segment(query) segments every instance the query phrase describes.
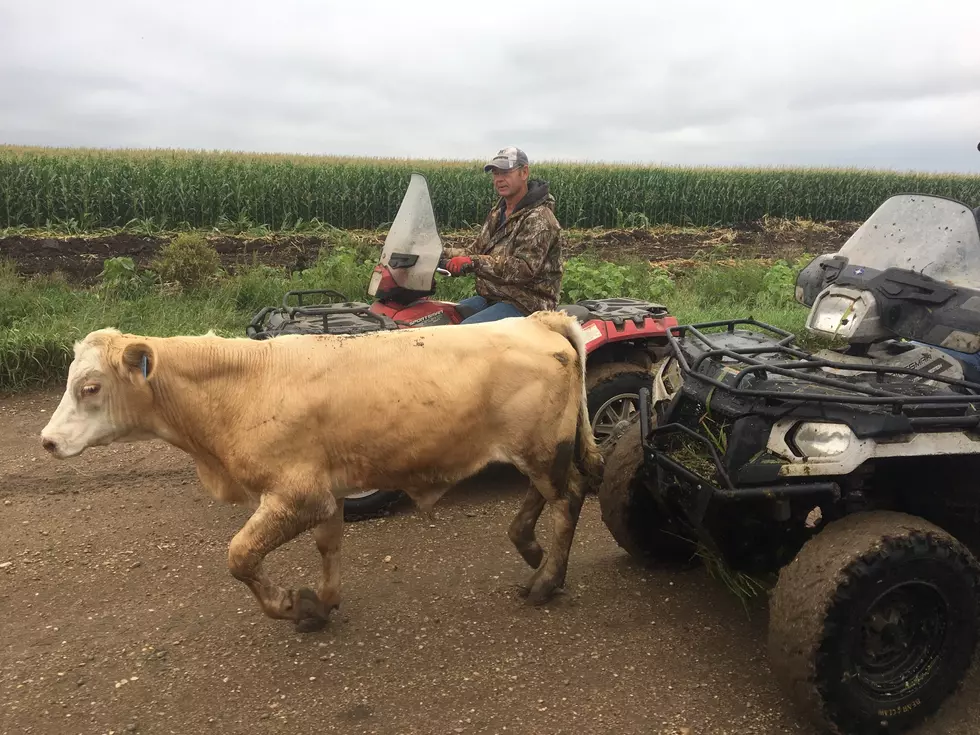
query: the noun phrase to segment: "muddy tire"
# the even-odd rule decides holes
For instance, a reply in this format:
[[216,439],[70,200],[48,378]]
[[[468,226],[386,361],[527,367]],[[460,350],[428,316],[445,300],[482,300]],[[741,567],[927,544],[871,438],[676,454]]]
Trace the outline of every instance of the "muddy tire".
[[382,516],[402,498],[402,493],[398,491],[377,490],[358,496],[345,498],[343,503],[344,521],[350,521],[365,520]]
[[815,724],[833,733],[899,733],[911,728],[935,711],[959,685],[971,663],[977,640],[979,567],[971,553],[947,532],[918,517],[886,510],[855,514],[833,522],[809,541],[782,571],[770,600],[769,658],[774,675],[790,696]]
[[676,562],[691,561],[695,551],[695,544],[681,536],[681,532],[671,526],[644,485],[648,480],[645,472],[638,414],[631,419],[628,427],[605,458],[605,468],[598,495],[602,520],[619,546],[636,559],[644,563],[661,561]]
[[639,392],[642,387],[650,388],[652,384],[652,375],[650,371],[632,363],[605,363],[590,369],[586,377],[588,411],[594,438],[604,456],[615,442],[616,437],[625,429],[629,420],[638,414],[639,406]]

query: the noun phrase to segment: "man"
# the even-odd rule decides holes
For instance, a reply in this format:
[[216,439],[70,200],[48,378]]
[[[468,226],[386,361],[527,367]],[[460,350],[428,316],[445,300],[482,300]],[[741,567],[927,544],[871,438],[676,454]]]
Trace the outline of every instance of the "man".
[[456,276],[471,272],[475,274],[477,296],[461,301],[460,306],[468,315],[461,324],[491,321],[511,317],[525,316],[535,311],[553,309],[560,298],[563,269],[562,255],[564,235],[554,213],[555,198],[550,194],[547,182],[537,179],[529,180],[529,163],[526,154],[515,146],[501,149],[484,167],[484,171],[492,173],[494,188],[501,198],[488,216],[479,235],[469,248],[445,248],[444,257],[449,258],[446,268]]

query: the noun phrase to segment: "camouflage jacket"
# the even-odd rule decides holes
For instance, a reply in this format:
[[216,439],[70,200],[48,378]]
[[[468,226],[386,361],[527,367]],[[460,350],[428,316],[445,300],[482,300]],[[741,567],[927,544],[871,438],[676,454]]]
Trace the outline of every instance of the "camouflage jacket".
[[502,198],[489,214],[476,240],[468,248],[447,248],[443,254],[448,258],[463,255],[471,255],[476,279],[476,291],[489,302],[502,301],[513,304],[526,314],[555,307],[560,297],[563,272],[564,235],[554,213],[555,198],[550,194],[547,182],[532,179],[528,185],[528,192],[504,223],[499,224],[506,208]]

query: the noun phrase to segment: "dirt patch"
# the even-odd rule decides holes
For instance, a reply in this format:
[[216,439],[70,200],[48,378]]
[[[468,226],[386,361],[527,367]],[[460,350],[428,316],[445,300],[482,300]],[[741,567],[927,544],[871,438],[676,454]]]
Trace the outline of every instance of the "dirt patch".
[[[814,254],[836,250],[859,225],[847,222],[809,223],[775,221],[763,223],[751,223],[739,228],[682,230],[677,228],[659,228],[626,230],[568,231],[569,256],[591,251],[603,258],[642,258],[652,261],[682,260],[722,254],[738,258],[756,257],[794,258],[805,252]],[[95,282],[106,258],[129,256],[139,267],[147,267],[161,248],[170,241],[169,237],[118,233],[118,234],[65,237],[12,235],[0,239],[0,257],[13,260],[23,275],[62,273],[71,282],[89,284]],[[226,235],[209,235],[208,239],[217,249],[223,267],[230,271],[253,262],[299,270],[311,266],[321,249],[334,247],[329,236],[297,235],[274,235],[256,238]],[[381,250],[385,233],[350,233],[350,241]],[[472,241],[472,233],[447,233],[442,238],[447,247],[460,246]]]
[[[0,239],[0,258],[8,258],[16,262],[19,272],[25,275],[46,274],[61,272],[69,281],[81,283],[94,283],[103,267],[103,260],[114,257],[129,256],[139,267],[148,267],[160,249],[171,240],[167,237],[145,236],[122,233],[112,235],[84,237],[43,238],[17,235]],[[329,245],[327,238],[310,236],[288,236],[250,239],[228,236],[208,237],[217,250],[223,267],[232,270],[241,264],[257,262],[269,265],[303,268],[315,261],[320,248]]]
[[724,255],[736,258],[750,258],[793,259],[805,253],[816,254],[836,251],[860,225],[855,222],[828,222],[822,223],[774,221],[762,223],[750,223],[736,228],[681,230],[674,228],[661,228],[570,233],[570,250],[573,254],[589,250],[604,258],[630,257],[656,261],[699,259],[709,255]]

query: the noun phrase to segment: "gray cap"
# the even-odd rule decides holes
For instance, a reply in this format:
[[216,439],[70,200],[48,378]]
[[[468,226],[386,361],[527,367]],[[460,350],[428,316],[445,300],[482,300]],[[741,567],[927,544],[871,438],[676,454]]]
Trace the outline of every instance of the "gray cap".
[[484,167],[484,171],[487,172],[493,168],[497,168],[503,170],[509,170],[528,165],[528,159],[523,150],[513,146],[501,149]]

